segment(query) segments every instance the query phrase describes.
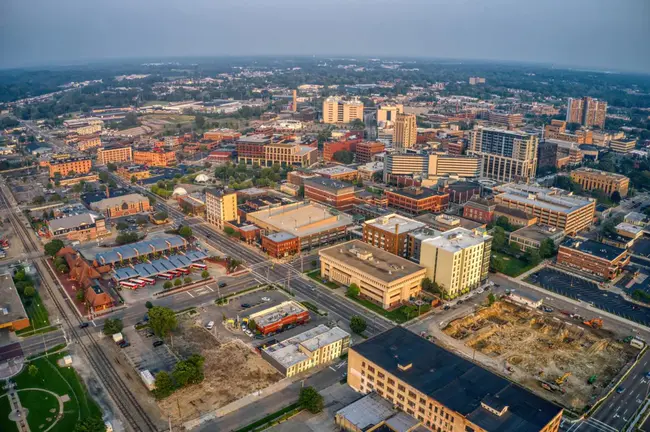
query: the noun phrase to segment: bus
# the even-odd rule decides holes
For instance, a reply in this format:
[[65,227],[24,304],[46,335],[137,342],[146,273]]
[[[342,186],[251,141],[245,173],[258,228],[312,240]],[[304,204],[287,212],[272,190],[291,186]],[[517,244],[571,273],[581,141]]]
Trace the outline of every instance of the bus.
[[128,282],[130,282],[134,284],[138,285],[139,288],[142,288],[146,286],[147,284],[146,282],[139,279],[132,279]]
[[207,269],[207,265],[199,263],[192,263],[191,266],[191,268],[201,270],[205,270]]
[[139,280],[143,281],[148,284],[151,285],[153,285],[157,282],[153,279],[144,277],[140,277]]
[[168,270],[167,273],[173,275],[171,276],[176,277],[181,276],[181,273],[176,270]]
[[137,289],[139,286],[136,284],[129,282],[120,282],[120,286],[124,288],[135,289]]
[[171,274],[167,273],[162,273],[157,275],[158,278],[163,279],[170,280],[174,278],[175,277]]
[[190,269],[184,268],[181,268],[177,269],[177,271],[185,275],[189,275],[190,273]]

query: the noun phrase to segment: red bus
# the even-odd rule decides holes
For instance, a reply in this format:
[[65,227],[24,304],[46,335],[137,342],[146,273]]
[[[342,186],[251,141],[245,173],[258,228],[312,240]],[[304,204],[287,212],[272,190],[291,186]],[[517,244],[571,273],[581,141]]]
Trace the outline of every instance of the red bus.
[[124,288],[135,289],[137,289],[139,286],[136,284],[129,282],[120,282],[120,286]]
[[162,273],[157,275],[158,278],[163,279],[170,280],[174,278],[175,277],[171,274],[167,273]]
[[207,265],[199,263],[192,263],[191,266],[191,268],[201,270],[205,270],[207,269]]
[[189,275],[190,273],[190,269],[183,268],[179,268],[178,270],[177,268],[177,271],[185,275]]
[[176,270],[170,270],[166,273],[168,273],[174,276],[174,277],[178,277],[182,275],[181,272],[180,272]]
[[132,279],[128,282],[130,282],[134,284],[138,285],[139,288],[142,288],[146,286],[147,284],[146,282],[139,279]]
[[156,282],[155,280],[150,278],[140,277],[139,280],[143,281],[148,284],[150,285],[154,285]]

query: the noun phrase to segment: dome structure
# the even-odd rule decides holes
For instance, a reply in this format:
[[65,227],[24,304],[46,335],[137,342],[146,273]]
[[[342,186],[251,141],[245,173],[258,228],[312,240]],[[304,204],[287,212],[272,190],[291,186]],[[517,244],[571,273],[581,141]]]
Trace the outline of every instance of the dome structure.
[[187,190],[181,187],[178,187],[173,190],[173,196],[186,195],[188,194]]
[[198,183],[204,183],[208,181],[209,179],[209,178],[206,174],[202,173],[195,177],[194,181]]

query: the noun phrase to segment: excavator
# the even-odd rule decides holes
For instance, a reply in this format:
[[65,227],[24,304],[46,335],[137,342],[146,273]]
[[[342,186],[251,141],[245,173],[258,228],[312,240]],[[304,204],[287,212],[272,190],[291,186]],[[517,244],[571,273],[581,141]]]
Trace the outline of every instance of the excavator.
[[587,321],[584,321],[583,324],[593,328],[595,329],[599,329],[602,328],[603,324],[603,320],[599,318],[595,318]]
[[572,373],[571,372],[567,372],[562,375],[562,376],[557,378],[555,381],[555,383],[559,386],[560,386],[565,382],[568,377],[572,375]]

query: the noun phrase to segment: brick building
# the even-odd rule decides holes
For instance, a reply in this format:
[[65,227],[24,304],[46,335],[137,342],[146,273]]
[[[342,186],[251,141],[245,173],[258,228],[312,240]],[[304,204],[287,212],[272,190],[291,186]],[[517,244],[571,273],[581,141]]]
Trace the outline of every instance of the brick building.
[[348,181],[352,181],[358,179],[359,173],[357,169],[348,167],[343,165],[334,165],[334,166],[317,169],[312,172],[319,175],[322,177],[327,178],[334,180]]
[[571,171],[570,175],[572,180],[582,186],[584,190],[591,191],[598,189],[609,195],[616,191],[618,191],[621,197],[626,197],[628,193],[630,180],[629,178],[623,175],[594,169],[588,168],[580,168],[575,170]]
[[386,146],[383,143],[374,141],[364,141],[356,144],[356,163],[368,163],[373,161],[373,156],[384,151]]
[[426,226],[426,224],[418,221],[401,216],[397,214],[393,213],[375,219],[367,220],[363,225],[363,241],[373,246],[402,257],[407,257],[408,253],[408,233],[417,230]]
[[55,175],[57,172],[62,177],[66,177],[72,174],[82,174],[89,173],[92,167],[92,163],[90,159],[84,158],[65,158],[67,159],[54,160],[50,161],[49,168],[49,174],[52,179]]
[[91,204],[91,208],[103,214],[108,218],[113,218],[131,215],[150,211],[151,209],[148,198],[138,194],[129,194],[125,195],[106,198]]
[[176,164],[176,151],[150,150],[135,150],[133,153],[133,159],[135,163],[148,166],[167,167]]
[[285,232],[278,232],[262,236],[262,249],[268,253],[271,256],[275,258],[280,258],[296,254],[300,251],[300,238],[292,234]]
[[626,249],[616,247],[611,245],[575,237],[577,238],[567,238],[559,247],[557,258],[557,263],[566,266],[576,268],[582,271],[591,273],[606,280],[610,280],[616,277],[629,262],[630,257]]
[[304,180],[305,198],[313,200],[333,207],[339,210],[344,211],[351,210],[356,201],[355,194],[355,187],[350,184],[326,178],[318,177]]
[[105,148],[101,147],[97,149],[97,164],[102,165],[106,165],[109,163],[116,163],[129,162],[133,160],[133,149],[129,146],[120,146],[116,147],[109,147]]
[[334,154],[339,151],[346,151],[354,153],[356,152],[356,146],[363,141],[360,139],[350,139],[350,140],[327,142],[323,143],[323,160],[327,162],[334,161]]
[[402,189],[385,191],[389,206],[400,209],[412,214],[419,214],[426,211],[437,212],[442,212],[448,207],[449,197],[449,193],[439,192],[431,189],[420,187],[408,187]]

